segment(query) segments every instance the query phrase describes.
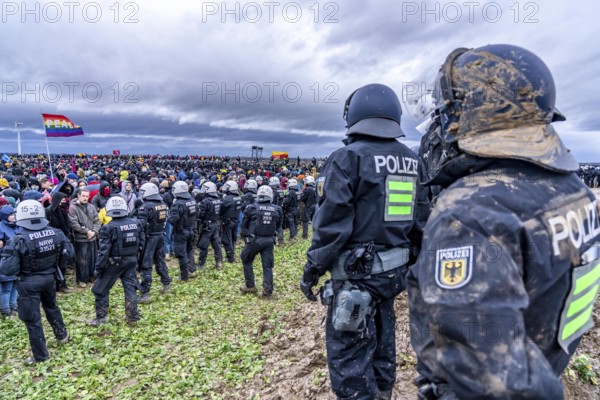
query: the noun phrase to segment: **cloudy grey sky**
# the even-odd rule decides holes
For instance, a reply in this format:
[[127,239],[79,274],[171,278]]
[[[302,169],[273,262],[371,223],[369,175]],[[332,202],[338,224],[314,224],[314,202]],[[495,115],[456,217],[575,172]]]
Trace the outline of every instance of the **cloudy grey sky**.
[[[252,145],[264,146],[265,154],[273,150],[290,152],[290,156],[324,156],[339,147],[344,136],[343,105],[348,95],[358,87],[373,82],[388,84],[400,95],[403,82],[409,82],[427,68],[439,63],[456,47],[475,47],[492,43],[508,43],[522,46],[538,54],[551,68],[558,88],[558,107],[569,120],[555,125],[564,141],[580,161],[600,161],[600,119],[597,102],[600,85],[600,24],[597,20],[600,8],[596,1],[482,1],[437,2],[378,0],[348,1],[307,1],[209,2],[138,0],[28,2],[2,0],[0,12],[0,80],[2,87],[0,103],[0,152],[17,151],[15,118],[22,122],[22,144],[24,153],[45,152],[40,111],[65,115],[84,128],[86,136],[49,139],[51,152],[109,153],[118,148],[123,153],[213,154],[250,155]],[[417,123],[405,113],[402,123],[410,147],[418,142]]]

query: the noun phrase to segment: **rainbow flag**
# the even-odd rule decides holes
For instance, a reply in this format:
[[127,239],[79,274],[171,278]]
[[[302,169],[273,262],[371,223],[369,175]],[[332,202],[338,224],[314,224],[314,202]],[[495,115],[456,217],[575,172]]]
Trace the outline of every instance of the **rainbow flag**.
[[42,114],[45,129],[47,137],[69,137],[73,136],[84,135],[83,129],[79,126],[74,124],[71,120],[66,117],[62,115]]

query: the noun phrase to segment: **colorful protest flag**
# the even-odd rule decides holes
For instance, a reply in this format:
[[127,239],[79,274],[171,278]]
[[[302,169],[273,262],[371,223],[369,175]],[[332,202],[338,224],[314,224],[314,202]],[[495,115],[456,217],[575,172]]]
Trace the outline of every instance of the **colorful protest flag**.
[[75,136],[84,135],[83,129],[79,126],[74,124],[71,120],[66,117],[62,115],[42,114],[45,129],[47,137],[68,137]]

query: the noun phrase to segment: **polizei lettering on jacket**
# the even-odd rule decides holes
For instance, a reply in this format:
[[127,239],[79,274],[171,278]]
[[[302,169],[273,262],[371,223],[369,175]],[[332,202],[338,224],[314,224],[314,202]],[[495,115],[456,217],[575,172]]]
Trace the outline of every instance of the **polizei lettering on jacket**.
[[55,235],[54,231],[50,230],[46,230],[44,231],[40,231],[32,233],[29,234],[29,238],[30,240],[39,239],[50,236],[54,236]]
[[121,231],[124,231],[137,230],[138,227],[137,224],[130,224],[126,225],[123,225],[119,227]]
[[403,174],[418,175],[418,160],[410,157],[402,157],[391,155],[384,156],[382,155],[375,155],[374,158],[375,163],[376,173],[380,173],[383,167],[390,174]]
[[548,220],[552,233],[552,242],[554,255],[557,256],[561,254],[560,247],[560,242],[569,240],[574,248],[579,249],[583,244],[587,243],[600,234],[600,224],[598,218],[597,200],[594,201],[576,209],[563,210],[561,214]]

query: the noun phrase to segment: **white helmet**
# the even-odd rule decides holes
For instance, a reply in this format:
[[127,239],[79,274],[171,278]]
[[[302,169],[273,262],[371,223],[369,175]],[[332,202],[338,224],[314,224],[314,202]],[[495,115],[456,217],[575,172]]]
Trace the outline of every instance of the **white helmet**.
[[128,215],[128,211],[127,204],[123,198],[118,196],[116,196],[108,199],[105,207],[107,216],[115,218],[116,217],[125,217]]
[[280,181],[278,177],[271,177],[269,180],[269,186],[273,186],[278,187],[280,186]]
[[314,186],[315,184],[315,180],[313,176],[307,175],[304,179],[305,184],[309,186]]
[[217,192],[217,187],[215,183],[208,181],[207,180],[200,188],[200,193],[203,193],[208,194],[213,196],[218,195]]
[[192,197],[189,193],[189,187],[187,183],[183,181],[178,181],[174,183],[172,188],[172,192],[175,197],[186,199],[190,199]]
[[45,210],[41,203],[35,200],[24,200],[17,205],[16,214],[16,225],[31,230],[40,230],[46,227],[49,223],[45,215]]
[[263,180],[263,177],[259,175],[258,174],[255,179],[258,184],[262,184]]
[[145,200],[145,199],[154,200],[162,200],[161,195],[160,197],[158,186],[153,183],[149,182],[142,185],[139,190],[140,197]]
[[298,190],[298,183],[296,179],[289,179],[287,183],[288,189]]
[[256,191],[258,187],[257,181],[252,179],[248,179],[250,180],[247,180],[244,186],[244,189],[246,189],[252,192],[256,192]]
[[257,194],[257,198],[258,202],[271,202],[273,199],[273,191],[271,187],[265,185],[258,188]]
[[239,194],[239,187],[237,182],[233,181],[227,181],[221,188],[222,192],[224,193]]

